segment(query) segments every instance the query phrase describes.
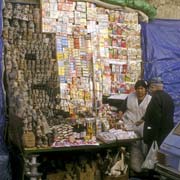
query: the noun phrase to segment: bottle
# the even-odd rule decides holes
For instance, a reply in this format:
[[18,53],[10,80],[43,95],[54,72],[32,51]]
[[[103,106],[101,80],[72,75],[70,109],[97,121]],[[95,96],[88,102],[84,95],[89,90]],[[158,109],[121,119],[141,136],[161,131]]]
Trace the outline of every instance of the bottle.
[[80,136],[82,140],[83,138],[83,141],[86,135],[86,124],[84,122],[82,125],[81,123],[81,127]]

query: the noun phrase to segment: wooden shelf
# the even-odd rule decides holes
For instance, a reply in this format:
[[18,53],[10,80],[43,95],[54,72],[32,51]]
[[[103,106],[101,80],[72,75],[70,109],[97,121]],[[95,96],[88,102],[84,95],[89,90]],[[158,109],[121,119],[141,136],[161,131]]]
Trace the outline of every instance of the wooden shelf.
[[26,155],[31,154],[35,154],[51,152],[55,152],[72,151],[80,151],[78,150],[87,151],[96,150],[106,148],[111,148],[121,146],[127,146],[136,141],[140,140],[140,138],[134,138],[132,139],[127,139],[117,140],[116,142],[110,143],[109,144],[100,142],[99,145],[87,145],[77,146],[65,147],[61,147],[53,148],[55,147],[39,148],[25,148],[24,150],[24,154]]

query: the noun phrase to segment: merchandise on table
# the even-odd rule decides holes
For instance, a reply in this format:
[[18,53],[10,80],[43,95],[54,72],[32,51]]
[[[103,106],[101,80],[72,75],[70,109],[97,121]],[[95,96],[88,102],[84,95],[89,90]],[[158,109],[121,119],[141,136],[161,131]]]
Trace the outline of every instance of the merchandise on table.
[[138,138],[138,135],[133,131],[129,131],[125,129],[125,125],[123,122],[119,122],[117,118],[117,112],[113,112],[111,111],[111,107],[108,107],[108,105],[104,105],[103,109],[99,109],[101,116],[97,118],[98,117],[87,117],[87,115],[83,114],[79,114],[79,116],[69,118],[63,121],[65,122],[58,125],[54,126],[51,128],[53,140],[52,139],[51,146],[54,147],[64,147],[92,145],[99,145],[99,141],[102,142],[110,144],[119,140],[125,140],[134,139]]

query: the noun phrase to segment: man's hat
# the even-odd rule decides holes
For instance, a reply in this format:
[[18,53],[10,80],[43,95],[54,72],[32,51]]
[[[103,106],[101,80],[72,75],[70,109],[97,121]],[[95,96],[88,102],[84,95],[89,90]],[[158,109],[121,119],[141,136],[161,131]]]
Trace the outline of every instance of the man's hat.
[[162,81],[161,77],[154,77],[150,80],[149,84],[152,85],[163,85],[163,79]]

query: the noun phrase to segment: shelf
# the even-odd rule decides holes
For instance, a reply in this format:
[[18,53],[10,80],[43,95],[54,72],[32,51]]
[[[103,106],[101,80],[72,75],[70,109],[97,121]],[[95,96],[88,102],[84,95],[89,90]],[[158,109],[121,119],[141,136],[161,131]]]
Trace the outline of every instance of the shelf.
[[128,62],[129,64],[134,63],[142,63],[142,60],[130,60],[129,58]]
[[22,4],[38,4],[39,5],[40,4],[38,0],[8,0],[7,2],[15,3]]
[[46,148],[26,148],[24,149],[24,153],[25,155],[32,154],[54,152],[72,151],[80,151],[78,150],[87,151],[96,150],[104,148],[111,148],[120,146],[124,145],[123,146],[129,145],[134,142],[140,140],[140,138],[135,138],[131,139],[126,139],[118,140],[115,142],[107,144],[106,143],[102,143],[102,142],[98,145],[88,145],[80,146],[64,147],[60,147],[54,148],[50,147]]
[[118,49],[123,50],[127,50],[127,47],[115,46],[107,46],[107,48],[112,49]]
[[110,37],[115,37],[124,38],[128,36],[121,34],[123,35],[113,34],[109,34]]
[[119,62],[119,59],[110,59],[106,60],[106,63],[120,65],[127,64],[128,63],[127,60],[120,60]]
[[106,61],[104,62],[111,64],[115,64],[120,65],[127,64],[138,63],[142,63],[142,60],[129,60],[131,59],[126,60],[112,59],[106,59]]
[[125,100],[128,95],[129,94],[124,94],[120,93],[122,94],[113,94],[109,97],[108,98],[108,99],[112,99]]

